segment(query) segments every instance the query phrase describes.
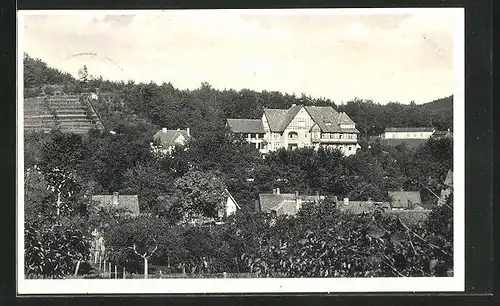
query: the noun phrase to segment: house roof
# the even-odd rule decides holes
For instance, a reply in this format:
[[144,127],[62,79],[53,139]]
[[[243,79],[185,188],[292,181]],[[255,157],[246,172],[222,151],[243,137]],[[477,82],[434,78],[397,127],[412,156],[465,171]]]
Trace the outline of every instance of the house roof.
[[414,204],[418,204],[419,206],[422,202],[420,196],[420,192],[418,191],[390,191],[389,190],[388,195],[391,200],[391,207],[396,208],[410,208],[408,203]]
[[237,202],[233,197],[230,192],[226,189],[224,191],[227,196],[234,202],[237,208],[237,209],[241,209],[241,208]]
[[432,127],[389,127],[385,129],[385,132],[433,132],[436,130]]
[[270,212],[285,200],[295,200],[295,194],[283,193],[279,193],[281,194],[259,194],[260,209],[264,212]]
[[161,144],[165,147],[169,147],[175,144],[175,140],[181,135],[187,140],[191,138],[191,137],[186,130],[168,130],[164,133],[163,129],[157,132],[153,137],[154,140],[159,140]]
[[446,178],[444,182],[445,185],[451,187],[453,187],[453,172],[450,168],[450,170],[448,170]]
[[227,119],[227,121],[228,125],[232,132],[237,133],[265,133],[264,127],[261,119]]
[[267,119],[269,126],[270,130],[274,132],[277,132],[284,131],[280,128],[282,127],[282,123],[285,119],[287,115],[288,111],[289,110],[281,109],[268,109],[264,108],[264,113]]
[[[296,205],[296,194],[288,193],[281,193],[279,194],[259,194],[260,211],[265,212],[269,212],[279,210],[279,209],[289,211],[291,208],[280,208],[280,205],[291,205],[282,203],[286,201],[290,201],[294,203],[293,205]],[[303,204],[303,202],[309,202],[318,201],[324,198],[323,196],[309,195],[299,195],[299,198]]]
[[294,200],[284,200],[276,207],[271,210],[275,211],[278,216],[281,215],[296,215],[298,211],[297,208],[296,201]]
[[356,125],[346,113],[338,113],[332,106],[312,106],[294,105],[287,110],[279,109],[264,109],[264,113],[267,119],[271,131],[276,132],[281,132],[285,130],[296,115],[303,108],[308,112],[312,119],[323,132],[336,132],[359,133],[359,132],[356,128],[342,129],[339,124],[343,124]]
[[384,202],[362,201],[349,201],[349,203],[344,205],[343,201],[338,201],[337,206],[339,210],[344,211],[350,212],[356,214],[367,213],[375,211],[378,207],[384,210],[390,210],[391,208],[389,202]]
[[[124,195],[118,194],[118,208],[125,210],[135,216],[139,214],[139,203],[137,195]],[[98,206],[103,207],[108,207],[112,206],[113,195],[92,195],[92,201],[98,202]]]

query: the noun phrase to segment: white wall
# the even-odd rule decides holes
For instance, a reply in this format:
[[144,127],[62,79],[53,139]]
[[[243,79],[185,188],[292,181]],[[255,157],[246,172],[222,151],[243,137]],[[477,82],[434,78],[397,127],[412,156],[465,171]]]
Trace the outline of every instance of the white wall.
[[430,132],[385,132],[384,137],[386,139],[426,139],[430,138],[433,133],[432,131]]

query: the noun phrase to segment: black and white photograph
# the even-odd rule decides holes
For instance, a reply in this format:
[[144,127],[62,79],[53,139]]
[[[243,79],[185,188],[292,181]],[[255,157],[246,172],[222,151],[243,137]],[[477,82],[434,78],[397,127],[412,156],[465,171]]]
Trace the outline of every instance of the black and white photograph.
[[457,292],[465,290],[464,235],[465,188],[464,39],[464,10],[459,8],[383,9],[164,10],[18,11],[17,193],[17,294],[241,293],[346,292]]

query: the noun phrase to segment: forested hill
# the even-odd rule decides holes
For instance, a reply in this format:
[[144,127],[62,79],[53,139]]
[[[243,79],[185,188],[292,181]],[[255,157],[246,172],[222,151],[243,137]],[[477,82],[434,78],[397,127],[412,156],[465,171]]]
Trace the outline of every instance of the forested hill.
[[24,59],[24,67],[25,97],[29,97],[62,93],[80,93],[98,88],[104,96],[96,106],[107,127],[114,129],[120,129],[132,124],[142,124],[150,131],[160,127],[175,128],[191,127],[194,134],[206,134],[223,128],[226,118],[260,118],[263,108],[289,108],[292,104],[315,105],[331,105],[339,111],[344,111],[355,121],[362,135],[380,135],[386,127],[410,127],[433,126],[441,131],[452,127],[453,97],[451,96],[420,105],[412,104],[408,105],[395,102],[384,105],[371,101],[356,99],[340,105],[327,98],[314,99],[304,94],[299,96],[267,91],[259,92],[247,89],[239,90],[216,90],[206,83],[202,83],[199,89],[191,90],[178,90],[169,83],[158,85],[153,83],[113,82],[98,78],[90,78],[85,82],[76,79],[69,74],[50,67],[41,60],[32,58],[25,54]]

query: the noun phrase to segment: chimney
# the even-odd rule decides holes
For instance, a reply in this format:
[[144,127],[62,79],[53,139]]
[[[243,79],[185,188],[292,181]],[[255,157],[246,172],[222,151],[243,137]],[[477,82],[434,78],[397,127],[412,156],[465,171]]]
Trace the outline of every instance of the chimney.
[[316,196],[319,200],[320,195],[319,191],[316,191]]
[[188,127],[187,126],[186,131],[188,136],[190,136],[190,128]]
[[344,205],[348,205],[349,203],[349,197],[348,199],[347,197],[343,199]]
[[338,201],[338,200],[337,196],[333,196],[333,200],[336,204]]
[[280,188],[276,188],[276,194],[279,195],[280,193]]
[[99,98],[100,92],[100,88],[96,88],[96,94]]
[[177,128],[177,131],[180,131],[180,128]]
[[368,202],[367,200],[368,204],[372,204],[372,199],[370,198],[368,198]]
[[118,192],[113,192],[112,200],[112,204],[114,205],[118,205],[119,201],[118,200],[119,196]]
[[273,194],[276,194],[276,189],[273,188]]
[[162,132],[165,133],[167,133],[167,129],[165,126],[163,129],[162,127]]

